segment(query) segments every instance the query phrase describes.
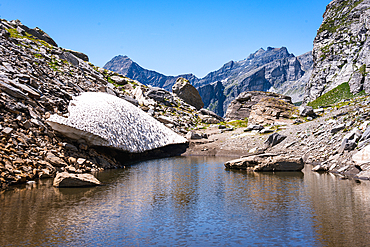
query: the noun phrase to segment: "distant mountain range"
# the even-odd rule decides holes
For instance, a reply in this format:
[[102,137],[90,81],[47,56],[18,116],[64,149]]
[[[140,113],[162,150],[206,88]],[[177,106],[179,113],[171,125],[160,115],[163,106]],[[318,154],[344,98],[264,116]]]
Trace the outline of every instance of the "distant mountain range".
[[206,108],[210,109],[219,115],[223,116],[230,102],[238,96],[241,92],[248,91],[272,91],[291,96],[293,102],[302,101],[304,94],[304,88],[310,77],[312,70],[313,61],[311,52],[309,52],[297,57],[287,51],[287,47],[277,48],[268,47],[266,50],[260,49],[243,60],[239,61],[231,61],[225,64],[217,71],[211,72],[201,79],[192,74],[187,74],[176,76],[166,76],[155,71],[148,70],[143,68],[128,57],[120,55],[115,57],[105,64],[104,68],[121,74],[128,77],[139,81],[143,84],[163,88],[170,91],[175,83],[177,78],[181,77],[185,78],[198,89]]

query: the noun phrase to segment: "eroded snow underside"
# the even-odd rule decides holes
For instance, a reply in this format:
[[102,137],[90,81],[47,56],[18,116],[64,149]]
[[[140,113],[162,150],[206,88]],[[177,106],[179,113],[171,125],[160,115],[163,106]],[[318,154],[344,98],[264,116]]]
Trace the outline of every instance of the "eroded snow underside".
[[[86,92],[74,98],[70,103],[68,108],[70,117],[66,118],[58,115],[52,115],[48,120],[49,124],[53,127],[53,123],[58,126],[57,131],[62,133],[71,131],[71,127],[100,137],[107,142],[89,143],[95,145],[109,146],[133,153],[138,153],[166,146],[172,144],[176,144],[185,143],[187,140],[174,132],[141,110],[130,103],[124,100],[109,94],[103,93]],[[63,131],[63,125],[67,127]]]

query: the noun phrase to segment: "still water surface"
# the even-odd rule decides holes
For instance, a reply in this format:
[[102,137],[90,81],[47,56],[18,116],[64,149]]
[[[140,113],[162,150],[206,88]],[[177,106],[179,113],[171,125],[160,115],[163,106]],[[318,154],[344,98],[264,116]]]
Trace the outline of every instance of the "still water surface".
[[370,246],[370,182],[357,183],[351,180],[341,180],[332,175],[312,173],[309,166],[301,173],[259,173],[224,170],[223,163],[228,159],[205,157],[178,157],[141,162],[129,168],[105,171],[96,176],[107,185],[101,187],[77,189],[59,189],[51,187],[51,180],[44,180],[35,185],[20,186],[10,191],[0,193],[0,246],[186,246]]

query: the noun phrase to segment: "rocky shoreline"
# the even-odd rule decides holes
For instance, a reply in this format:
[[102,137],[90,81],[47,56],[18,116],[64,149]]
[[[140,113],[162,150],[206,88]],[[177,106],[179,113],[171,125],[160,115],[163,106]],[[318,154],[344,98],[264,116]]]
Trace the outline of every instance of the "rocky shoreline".
[[[354,155],[365,149],[366,146],[370,144],[369,136],[370,126],[369,106],[370,96],[363,96],[323,109],[316,110],[317,114],[311,121],[307,121],[307,117],[299,117],[300,120],[295,123],[284,123],[277,120],[275,123],[263,126],[260,130],[255,130],[245,131],[251,128],[233,128],[229,126],[232,130],[226,131],[221,130],[219,125],[212,125],[205,129],[199,129],[195,132],[200,136],[207,136],[204,138],[190,141],[189,148],[184,155],[229,156],[236,158],[251,156],[258,154],[268,153],[281,156],[286,156],[298,158],[302,158],[305,164],[313,165],[315,171],[324,172],[330,172],[338,175],[342,178],[349,178],[369,180],[369,162],[367,154],[362,155],[362,159],[360,162],[353,159]],[[272,132],[278,133],[280,135],[286,138],[276,145],[266,147],[266,141]],[[296,124],[301,121],[303,123]]]
[[[293,105],[290,97],[270,92],[243,92],[232,101],[226,112],[225,119],[206,109],[197,90],[185,78],[177,78],[171,93],[161,88],[146,86],[139,82],[105,69],[97,67],[88,62],[88,56],[82,53],[58,47],[57,43],[39,28],[30,29],[17,20],[13,21],[0,20],[0,189],[34,180],[55,177],[57,173],[67,172],[74,174],[94,173],[106,169],[124,167],[129,161],[178,155],[224,156],[243,159],[236,162],[225,164],[227,168],[246,169],[257,171],[279,171],[285,165],[285,170],[301,170],[303,163],[313,165],[315,171],[336,173],[343,178],[370,179],[370,96],[361,96],[314,109],[306,106],[298,108]],[[89,100],[80,102],[84,95],[90,95]],[[72,109],[79,109],[74,115]],[[94,108],[96,112],[87,113]]]
[[[55,41],[39,28],[31,29],[25,26],[19,20],[13,21],[0,20],[0,189],[16,184],[24,183],[31,180],[53,177],[59,172],[67,171],[73,173],[95,172],[103,169],[123,167],[122,161],[116,159],[118,153],[127,160],[140,158],[169,156],[171,150],[158,148],[140,155],[89,145],[84,139],[73,140],[55,132],[47,122],[51,115],[57,115],[63,117],[69,117],[68,106],[72,99],[84,92],[90,92],[94,93],[103,92],[127,101],[136,106],[176,133],[187,133],[186,129],[195,127],[203,115],[198,113],[196,108],[186,103],[178,96],[159,88],[150,88],[136,81],[115,73],[92,65],[85,54],[58,47]],[[175,151],[179,152],[178,146]]]

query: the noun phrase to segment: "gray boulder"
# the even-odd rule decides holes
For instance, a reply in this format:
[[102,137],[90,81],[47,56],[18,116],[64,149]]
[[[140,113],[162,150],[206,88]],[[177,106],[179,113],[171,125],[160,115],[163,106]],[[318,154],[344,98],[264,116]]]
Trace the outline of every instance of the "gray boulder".
[[76,51],[68,49],[62,49],[68,52],[73,54],[75,56],[81,59],[86,62],[90,61],[89,60],[88,56],[85,54],[81,52]]
[[226,120],[222,117],[211,111],[207,109],[202,108],[202,109],[199,110],[199,114],[206,116],[210,116],[217,119],[218,120],[222,122]]
[[198,110],[199,110],[204,107],[204,104],[200,95],[199,94],[198,90],[193,86],[190,83],[187,79],[179,77],[176,81],[172,88],[172,91],[187,103],[193,106]]
[[333,134],[335,134],[344,129],[346,126],[345,124],[340,124],[335,126],[331,129],[330,133],[331,132]]
[[273,135],[272,133],[264,143],[267,148],[270,147],[274,146],[282,142],[287,136],[281,135],[277,133],[273,133]]
[[62,172],[57,174],[53,182],[53,186],[62,188],[62,187],[66,188],[71,187],[89,187],[101,185],[101,182],[97,179],[91,174],[74,174],[66,172]]
[[365,131],[362,135],[360,139],[360,143],[362,141],[364,141],[370,138],[370,126],[368,127],[367,127]]
[[300,117],[301,116],[306,117],[310,116],[311,117],[315,117],[316,115],[314,111],[313,107],[304,105],[301,105],[299,108]]
[[340,153],[342,153],[346,150],[349,150],[350,151],[355,149],[357,145],[357,143],[353,140],[349,140],[346,138],[344,138],[342,142],[341,146],[339,150]]
[[244,130],[245,132],[249,131],[256,130],[260,131],[264,129],[265,128],[261,125],[257,125],[259,124],[255,125],[248,125],[246,129]]
[[173,96],[167,91],[163,89],[155,87],[153,87],[149,89],[149,90],[146,94],[146,96],[155,100],[155,101],[164,102],[168,101],[172,103],[173,103]]
[[195,140],[204,139],[202,138],[206,139],[208,138],[207,134],[199,134],[193,131],[191,131],[187,133],[186,138],[189,140]]

